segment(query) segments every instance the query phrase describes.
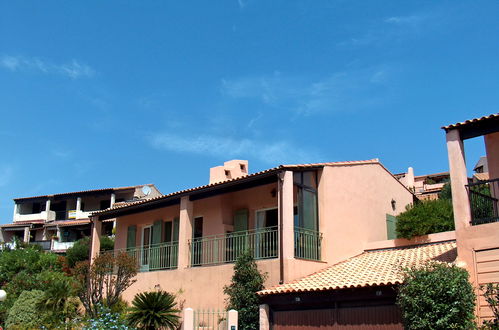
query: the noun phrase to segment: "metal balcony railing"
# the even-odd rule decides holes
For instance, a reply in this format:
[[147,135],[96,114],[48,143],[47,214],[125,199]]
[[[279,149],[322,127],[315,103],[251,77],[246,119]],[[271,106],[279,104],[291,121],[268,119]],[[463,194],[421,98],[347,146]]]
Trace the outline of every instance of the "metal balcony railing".
[[279,240],[278,227],[274,226],[254,230],[242,231],[224,234],[208,236],[193,239],[189,241],[190,257],[190,262],[191,266],[211,265],[225,263],[235,262],[240,255],[246,250],[250,250],[253,255],[254,259],[261,259],[276,258],[278,255],[278,244]]
[[147,247],[140,247],[124,249],[118,249],[103,253],[114,253],[115,256],[120,253],[124,252],[131,256],[136,260],[139,271],[143,272],[150,271],[172,269],[177,268],[178,262],[178,242],[168,242],[166,243],[162,243],[151,245]]
[[473,183],[467,184],[471,211],[471,225],[477,225],[495,222],[499,222],[499,178],[496,179],[480,181]]
[[321,260],[321,255],[322,233],[314,230],[304,229],[306,228],[295,227],[294,234],[294,253],[296,258],[299,258],[313,260]]

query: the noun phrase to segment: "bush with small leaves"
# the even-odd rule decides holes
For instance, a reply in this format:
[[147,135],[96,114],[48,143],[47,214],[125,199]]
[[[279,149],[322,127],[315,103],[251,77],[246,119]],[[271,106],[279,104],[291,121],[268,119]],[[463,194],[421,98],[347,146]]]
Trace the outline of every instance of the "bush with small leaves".
[[457,329],[474,329],[474,318],[475,296],[473,288],[468,279],[469,275],[467,271],[454,265],[432,262],[419,267],[404,270],[404,281],[398,291],[397,303],[401,309],[404,323],[406,329],[434,329],[438,330]]
[[37,328],[41,325],[45,324],[47,319],[47,314],[42,310],[39,307],[43,299],[44,292],[39,290],[33,290],[29,291],[23,291],[9,311],[5,324],[7,329],[32,329]]

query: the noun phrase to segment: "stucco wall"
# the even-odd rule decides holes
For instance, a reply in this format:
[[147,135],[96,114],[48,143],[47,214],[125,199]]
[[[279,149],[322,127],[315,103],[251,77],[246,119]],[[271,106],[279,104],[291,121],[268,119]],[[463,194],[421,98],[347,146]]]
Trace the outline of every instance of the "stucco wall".
[[[405,206],[413,202],[413,196],[405,187],[378,164],[358,166],[326,166],[323,171],[319,185],[319,203],[320,227],[324,237],[323,260],[329,263],[334,263],[362,252],[366,243],[374,241],[387,240],[386,214],[396,215],[405,210]],[[392,209],[392,199],[396,201],[396,209]]]

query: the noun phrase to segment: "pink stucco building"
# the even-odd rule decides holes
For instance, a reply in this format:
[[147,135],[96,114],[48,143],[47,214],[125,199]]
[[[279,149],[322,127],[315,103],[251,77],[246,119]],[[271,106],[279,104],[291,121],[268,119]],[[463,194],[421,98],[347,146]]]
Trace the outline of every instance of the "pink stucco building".
[[[472,282],[477,289],[478,300],[476,313],[480,321],[492,316],[491,312],[481,294],[479,286],[483,284],[499,282],[499,113],[458,123],[443,127],[446,133],[450,173],[458,255],[458,263],[468,270]],[[489,179],[469,183],[465,155],[464,142],[470,138],[483,138],[485,144],[488,166]]]
[[414,195],[389,172],[377,159],[360,161],[290,165],[283,165],[248,175],[248,161],[233,160],[211,169],[209,184],[142,201],[118,204],[109,209],[93,213],[92,255],[97,255],[99,248],[99,238],[103,220],[116,218],[116,238],[115,251],[126,250],[135,256],[140,269],[136,282],[125,293],[125,299],[131,300],[136,293],[159,288],[179,294],[179,299],[184,300],[184,306],[195,308],[220,308],[224,306],[223,286],[229,284],[233,271],[233,263],[242,250],[251,249],[260,269],[268,274],[266,282],[267,287],[289,282],[362,252],[370,242],[386,240],[388,235],[387,218],[399,214],[414,200]]

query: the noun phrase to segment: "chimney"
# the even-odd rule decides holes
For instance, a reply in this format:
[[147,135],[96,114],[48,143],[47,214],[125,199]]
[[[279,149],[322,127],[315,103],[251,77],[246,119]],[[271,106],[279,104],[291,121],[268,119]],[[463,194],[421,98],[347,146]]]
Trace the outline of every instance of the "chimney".
[[247,176],[248,174],[248,160],[229,160],[231,161],[224,162],[224,166],[218,166],[210,168],[210,179],[209,183],[211,184],[220,182],[240,177]]
[[413,189],[415,184],[414,171],[412,167],[410,167],[408,168],[407,177],[407,186],[409,189]]

